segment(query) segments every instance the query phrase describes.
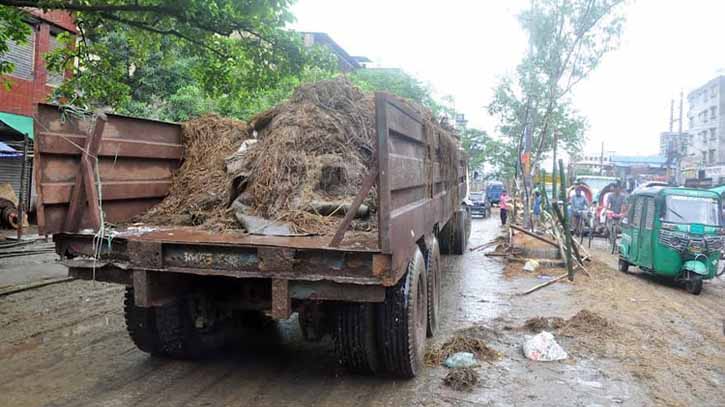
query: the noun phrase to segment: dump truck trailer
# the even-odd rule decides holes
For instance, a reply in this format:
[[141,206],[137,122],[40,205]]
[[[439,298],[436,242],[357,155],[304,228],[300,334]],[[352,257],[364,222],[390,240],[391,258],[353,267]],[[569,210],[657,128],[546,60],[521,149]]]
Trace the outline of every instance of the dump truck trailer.
[[341,219],[335,236],[265,236],[236,231],[215,232],[193,227],[132,225],[130,221],[161,201],[168,192],[175,171],[180,166],[184,152],[180,125],[116,115],[72,115],[53,105],[40,104],[36,121],[35,166],[40,233],[51,234],[57,251],[72,277],[126,285],[124,309],[129,336],[140,350],[156,355],[175,358],[196,358],[218,349],[263,318],[287,320],[296,312],[305,339],[317,340],[330,333],[340,362],[353,371],[364,373],[388,372],[400,377],[414,377],[423,367],[425,337],[434,335],[438,326],[441,280],[440,253],[463,254],[470,231],[470,213],[463,203],[466,193],[466,155],[459,149],[443,148],[439,133],[427,132],[420,116],[385,93],[375,94],[377,144],[373,163],[352,206],[359,205],[373,186],[377,192],[377,241],[365,242],[342,238],[357,233],[348,231],[351,215]]

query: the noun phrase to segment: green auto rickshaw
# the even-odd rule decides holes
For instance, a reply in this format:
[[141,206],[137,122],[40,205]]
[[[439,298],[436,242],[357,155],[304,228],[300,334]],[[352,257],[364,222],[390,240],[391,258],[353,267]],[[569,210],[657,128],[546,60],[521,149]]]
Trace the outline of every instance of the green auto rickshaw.
[[630,265],[638,266],[642,270],[658,275],[668,277],[685,284],[688,292],[697,295],[702,291],[703,280],[713,278],[717,271],[723,245],[723,234],[720,195],[712,191],[694,189],[657,186],[635,190],[629,198],[627,215],[622,222],[622,235],[618,246],[619,252],[619,269],[625,273]]

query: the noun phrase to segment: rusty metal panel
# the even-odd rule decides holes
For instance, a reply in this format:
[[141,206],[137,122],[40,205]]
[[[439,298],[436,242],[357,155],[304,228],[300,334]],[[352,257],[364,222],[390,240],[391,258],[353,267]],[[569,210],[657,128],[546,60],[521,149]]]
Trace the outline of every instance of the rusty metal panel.
[[[181,127],[177,124],[108,114],[96,156],[100,178],[102,200],[101,205],[106,222],[123,222],[147,210],[162,200],[168,192],[173,173],[180,165],[183,153]],[[88,136],[93,130],[93,121],[62,113],[56,105],[39,104],[35,124],[36,130],[35,159],[39,233],[50,234],[62,232],[72,195],[81,166],[82,150]],[[93,227],[92,216],[84,202],[80,216],[79,229]]]
[[303,281],[289,281],[289,294],[290,298],[298,300],[316,300],[339,301],[362,302],[383,302],[385,298],[385,287],[380,285],[341,284],[332,282],[320,281],[315,282]]
[[459,150],[459,143],[436,126],[427,125],[420,115],[395,98],[383,93],[376,93],[376,121],[379,173],[379,239],[381,252],[390,255],[392,260],[388,271],[382,276],[385,285],[394,282],[403,274],[405,265],[415,249],[416,243],[427,234],[431,234],[437,224],[440,228],[446,223],[465,195],[466,183],[466,159]]
[[284,320],[289,319],[291,312],[291,299],[289,293],[289,281],[284,279],[272,279],[272,318],[279,320]]

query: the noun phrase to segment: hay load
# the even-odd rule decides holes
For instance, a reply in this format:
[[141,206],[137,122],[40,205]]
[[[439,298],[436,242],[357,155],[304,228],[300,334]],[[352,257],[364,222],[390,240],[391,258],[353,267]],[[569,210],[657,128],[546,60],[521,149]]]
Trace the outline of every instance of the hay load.
[[136,220],[140,222],[159,225],[190,226],[205,226],[211,228],[235,228],[235,222],[229,215],[228,205],[229,199],[229,183],[224,164],[225,158],[236,151],[243,140],[249,137],[248,126],[243,122],[214,115],[208,115],[182,124],[184,151],[183,163],[175,173],[168,196],[159,204],[152,208]]
[[[374,161],[376,137],[374,96],[357,89],[344,77],[301,86],[287,101],[252,118],[248,124],[212,116],[184,123],[183,134],[186,151],[183,164],[176,174],[168,198],[142,216],[142,222],[162,225],[199,226],[209,229],[241,229],[251,233],[282,235],[315,234],[332,235],[351,205]],[[374,186],[356,213],[350,229],[367,235],[377,231],[377,192]],[[439,136],[452,133],[436,123],[430,111],[401,99],[401,103],[420,113],[424,120],[426,137],[441,137],[439,147],[442,155],[455,148],[453,138]]]
[[[256,133],[257,143],[229,158],[227,164],[233,185],[233,192],[237,197],[234,204],[238,217],[252,215],[282,225],[287,225],[289,233],[331,234],[339,221],[338,215],[343,215],[359,189],[373,159],[375,138],[374,98],[353,86],[348,80],[341,78],[300,87],[288,101],[253,118],[250,123],[250,130]],[[375,197],[371,193],[364,205],[364,210],[352,225],[355,230],[374,230]]]

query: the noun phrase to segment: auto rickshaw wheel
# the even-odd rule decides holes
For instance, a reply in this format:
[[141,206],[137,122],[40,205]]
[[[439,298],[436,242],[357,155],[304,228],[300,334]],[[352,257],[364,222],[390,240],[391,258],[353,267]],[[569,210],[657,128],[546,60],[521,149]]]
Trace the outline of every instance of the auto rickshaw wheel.
[[685,285],[687,290],[690,294],[697,295],[701,293],[703,286],[703,281],[702,277],[696,275],[692,275],[686,280]]
[[629,264],[628,262],[620,258],[618,261],[618,270],[622,272],[628,272]]

